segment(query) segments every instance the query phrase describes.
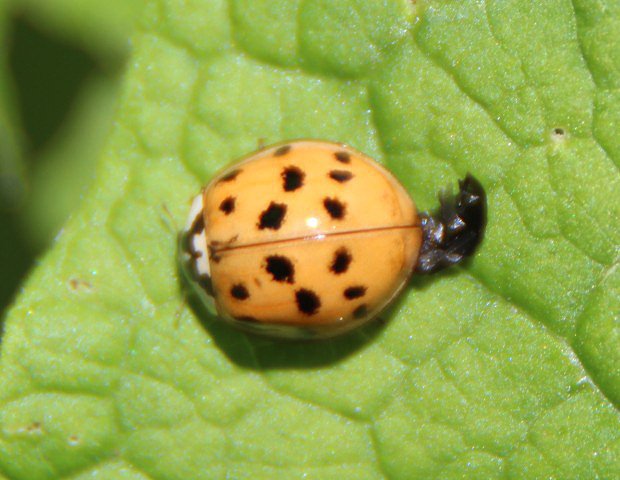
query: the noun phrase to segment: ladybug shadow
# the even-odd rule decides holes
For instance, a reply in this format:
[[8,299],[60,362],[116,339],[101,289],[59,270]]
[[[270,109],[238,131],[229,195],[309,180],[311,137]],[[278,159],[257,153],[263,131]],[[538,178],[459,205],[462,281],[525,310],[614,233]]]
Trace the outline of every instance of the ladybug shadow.
[[192,297],[188,299],[188,304],[220,350],[234,363],[241,367],[254,370],[279,369],[313,369],[335,364],[356,353],[372,342],[386,326],[388,315],[382,315],[354,331],[330,338],[302,339],[285,339],[268,337],[243,331],[219,319],[207,310],[198,299]]
[[[361,351],[375,340],[384,330],[395,312],[401,308],[404,298],[398,299],[376,318],[359,328],[347,333],[331,338],[301,339],[297,340],[272,338],[242,331],[219,319],[207,310],[197,298],[189,297],[188,304],[220,350],[234,363],[240,367],[260,371],[275,369],[314,369],[333,365]],[[439,278],[460,274],[457,268],[432,274],[431,278],[427,275],[414,275],[407,288],[415,292],[426,289]]]

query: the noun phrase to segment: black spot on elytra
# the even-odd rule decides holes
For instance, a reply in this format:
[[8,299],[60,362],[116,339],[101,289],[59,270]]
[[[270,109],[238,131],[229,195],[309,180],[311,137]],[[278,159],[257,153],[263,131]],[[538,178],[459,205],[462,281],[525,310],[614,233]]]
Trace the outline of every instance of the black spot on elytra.
[[230,290],[230,292],[231,296],[239,300],[246,300],[250,296],[248,291],[246,287],[242,284],[234,284]]
[[236,177],[241,173],[241,169],[235,169],[223,176],[218,180],[218,183],[225,182],[229,182],[235,180]]
[[334,180],[340,183],[343,183],[349,181],[353,176],[353,175],[350,171],[342,170],[333,170],[329,172],[329,177]]
[[277,157],[278,156],[282,156],[287,154],[291,149],[292,148],[291,145],[285,145],[278,148],[274,151],[273,156]]
[[285,216],[288,207],[284,204],[279,204],[272,201],[269,206],[266,210],[262,212],[259,218],[258,228],[262,230],[268,228],[268,229],[277,230],[281,227],[282,222]]
[[350,300],[354,299],[359,298],[365,295],[367,288],[363,286],[353,286],[346,289],[345,289],[343,293],[345,297],[346,298]]
[[274,280],[280,282],[286,282],[292,284],[294,283],[294,267],[292,262],[287,257],[278,255],[272,255],[265,259],[266,263],[265,268],[267,272],[271,274]]
[[303,313],[308,315],[312,315],[316,313],[319,309],[321,304],[319,298],[316,293],[310,290],[306,289],[300,289],[295,292],[297,306],[299,311]]
[[339,151],[334,153],[335,158],[340,162],[349,164],[351,159],[349,153],[345,151]]
[[298,190],[303,184],[305,174],[302,170],[297,167],[293,166],[289,166],[284,169],[281,175],[283,180],[283,186],[284,190],[288,192]]
[[233,212],[235,208],[236,198],[231,196],[229,196],[220,203],[219,209],[227,215],[228,215]]
[[359,306],[353,311],[353,314],[354,318],[359,319],[365,317],[368,313],[368,307],[364,304],[363,304]]
[[323,204],[325,208],[329,214],[333,219],[341,219],[344,217],[346,208],[345,204],[341,202],[335,198],[330,198],[328,197],[324,199]]
[[340,274],[347,271],[352,260],[352,257],[348,250],[344,247],[340,247],[334,254],[332,262],[330,266],[330,271],[336,274]]

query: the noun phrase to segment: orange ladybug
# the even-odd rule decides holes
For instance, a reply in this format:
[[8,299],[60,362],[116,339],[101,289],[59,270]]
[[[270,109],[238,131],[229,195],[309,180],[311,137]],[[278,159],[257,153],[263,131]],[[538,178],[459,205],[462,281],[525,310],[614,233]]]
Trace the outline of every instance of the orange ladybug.
[[419,214],[410,196],[393,175],[369,157],[342,144],[310,140],[301,140],[269,147],[249,156],[226,169],[208,184],[193,201],[187,225],[181,236],[181,267],[187,279],[207,307],[223,319],[246,330],[278,337],[299,338],[330,337],[350,330],[372,319],[398,295],[414,271],[429,273],[459,262],[473,252],[483,236],[486,220],[486,198],[482,186],[469,174],[460,184],[460,190],[454,198],[442,197],[440,210],[435,215]]

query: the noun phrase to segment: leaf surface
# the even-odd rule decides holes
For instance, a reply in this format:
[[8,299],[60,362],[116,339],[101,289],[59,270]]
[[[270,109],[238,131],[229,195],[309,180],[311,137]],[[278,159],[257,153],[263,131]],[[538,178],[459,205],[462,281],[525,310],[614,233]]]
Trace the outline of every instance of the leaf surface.
[[[613,478],[620,475],[620,273],[618,267],[620,201],[619,142],[620,7],[617,1],[554,0],[541,4],[521,1],[373,1],[161,0],[148,3],[137,35],[114,129],[90,193],[30,279],[7,320],[0,364],[0,474],[14,479],[81,478],[266,478]],[[176,226],[182,224],[192,196],[223,165],[265,143],[303,137],[344,141],[382,161],[400,178],[422,209],[434,208],[436,192],[470,171],[487,187],[490,221],[485,242],[472,262],[447,274],[417,279],[381,321],[341,339],[311,343],[287,343],[246,336],[188,308],[183,299],[175,260]]]

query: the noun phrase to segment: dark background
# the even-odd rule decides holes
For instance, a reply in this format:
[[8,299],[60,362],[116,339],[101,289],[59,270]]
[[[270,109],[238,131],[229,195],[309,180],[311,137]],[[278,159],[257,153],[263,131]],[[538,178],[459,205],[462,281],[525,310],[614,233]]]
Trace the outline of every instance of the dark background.
[[[67,217],[79,203],[94,174],[94,169],[111,121],[117,88],[129,47],[116,39],[106,46],[105,39],[92,49],[76,35],[72,35],[58,25],[49,27],[39,18],[32,20],[27,12],[8,8],[0,32],[0,95],[4,94],[4,100],[0,102],[0,141],[4,143],[0,148],[0,197],[0,325],[31,268],[50,245]],[[2,125],[2,118],[7,119],[8,125]]]

